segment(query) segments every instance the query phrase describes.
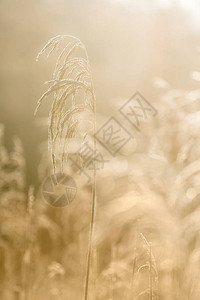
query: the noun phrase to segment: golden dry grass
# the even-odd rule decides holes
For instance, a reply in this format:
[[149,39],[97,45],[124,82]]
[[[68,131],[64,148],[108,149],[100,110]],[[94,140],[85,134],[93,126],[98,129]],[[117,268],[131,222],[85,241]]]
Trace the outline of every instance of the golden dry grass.
[[[41,186],[37,189],[31,186],[26,189],[26,169],[23,148],[18,138],[13,139],[13,150],[7,151],[4,141],[4,126],[0,126],[0,191],[1,201],[0,222],[0,299],[5,300],[124,300],[200,300],[199,270],[200,266],[200,244],[199,229],[200,211],[199,206],[200,202],[199,191],[200,169],[199,106],[200,90],[185,90],[171,88],[167,82],[160,78],[155,78],[154,83],[159,92],[157,97],[150,102],[158,112],[157,116],[141,124],[141,133],[137,133],[118,113],[118,119],[135,137],[134,144],[128,145],[114,158],[93,139],[97,128],[108,118],[96,113],[96,99],[87,52],[85,47],[79,39],[69,36],[57,36],[49,41],[39,54],[40,57],[47,51],[55,58],[56,64],[52,79],[47,82],[50,86],[39,100],[36,111],[44,101],[52,102],[49,118],[49,157],[45,154],[39,167],[41,185],[46,176],[55,172],[64,172],[73,176],[78,188],[75,200],[64,208],[51,207],[44,201],[41,190]],[[94,150],[99,149],[109,161],[102,170],[92,173],[92,180],[88,183],[69,164],[69,157],[86,142],[90,143]],[[116,99],[115,105],[118,109],[126,99],[121,102]],[[58,58],[53,56],[59,50]]]
[[[127,158],[130,167],[122,173],[119,167],[116,173],[97,175],[97,190],[98,200],[96,210],[97,217],[93,241],[91,241],[94,219],[90,230],[90,205],[92,201],[90,185],[83,185],[78,192],[78,198],[69,206],[62,209],[56,209],[44,204],[41,194],[30,188],[28,196],[24,191],[24,165],[23,152],[19,141],[15,140],[13,152],[7,153],[3,141],[3,125],[1,129],[1,243],[1,299],[82,299],[85,292],[85,299],[199,299],[199,285],[198,281],[199,267],[199,145],[198,129],[199,127],[198,110],[199,91],[166,90],[160,97],[156,103],[159,112],[156,118],[142,127],[143,133],[137,137],[137,151]],[[45,96],[57,88],[55,104],[63,99],[63,93],[59,89],[64,87],[65,93],[68,89],[59,82],[69,83],[71,90],[75,81],[65,81],[55,75],[55,80]],[[89,256],[87,267],[88,285],[84,285],[86,258],[89,231],[90,231]],[[59,108],[52,107],[50,124],[54,124],[52,118],[59,113]],[[114,163],[118,164],[124,159],[121,155]],[[79,114],[79,111],[71,109],[70,114]],[[54,141],[50,132],[50,143]],[[104,186],[106,182],[110,182],[109,187]],[[71,57],[72,64],[77,62]],[[60,73],[62,67],[56,72]],[[65,112],[63,120],[67,117]],[[56,126],[53,130],[55,135]]]

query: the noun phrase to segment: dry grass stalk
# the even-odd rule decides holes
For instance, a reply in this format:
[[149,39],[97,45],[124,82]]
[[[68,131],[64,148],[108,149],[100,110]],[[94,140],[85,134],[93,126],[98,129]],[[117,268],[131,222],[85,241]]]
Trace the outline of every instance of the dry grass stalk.
[[[156,293],[157,293],[157,289],[158,275],[155,260],[152,251],[152,245],[150,241],[149,243],[142,233],[140,233],[140,236],[143,241],[146,248],[149,259],[148,263],[149,275],[149,289],[148,287],[149,300],[153,300],[158,299]],[[140,267],[141,268],[145,267],[145,265]],[[146,292],[145,290],[144,292]]]
[[[84,111],[92,111],[94,116],[93,123],[93,135],[95,134],[96,128],[96,100],[89,63],[88,55],[85,47],[81,41],[73,36],[63,35],[59,35],[49,40],[48,42],[38,54],[37,59],[44,53],[47,53],[47,58],[59,46],[62,41],[69,40],[69,41],[58,57],[53,75],[53,80],[47,82],[51,84],[51,85],[39,100],[34,114],[36,114],[42,102],[45,98],[53,93],[54,94],[54,98],[49,116],[49,145],[54,173],[59,169],[62,173],[65,166],[65,157],[67,157],[67,153],[66,146],[69,142],[71,138],[75,137],[79,121],[77,116]],[[94,231],[95,215],[96,191],[96,182],[95,165],[94,168],[94,177],[92,191],[91,216],[90,222],[88,248],[86,267],[85,287],[84,298],[86,300],[88,299],[89,285],[92,251],[92,244]],[[82,49],[85,57],[73,57],[75,51]],[[96,141],[93,136],[93,141],[94,153],[96,150]],[[87,132],[83,135],[82,139],[83,141]],[[60,164],[59,168],[56,167]]]
[[31,284],[32,268],[32,263],[33,253],[32,253],[34,230],[33,226],[34,214],[34,199],[35,201],[34,193],[34,189],[32,186],[29,188],[28,199],[28,203],[26,219],[26,236],[25,251],[23,261],[23,279],[22,277],[23,285],[23,289],[21,297],[22,300],[29,300],[31,296],[31,290],[32,282]]

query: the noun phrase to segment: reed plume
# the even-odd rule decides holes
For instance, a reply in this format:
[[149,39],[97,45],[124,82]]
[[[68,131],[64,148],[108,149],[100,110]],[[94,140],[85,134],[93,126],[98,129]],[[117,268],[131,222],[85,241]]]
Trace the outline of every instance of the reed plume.
[[[66,148],[72,138],[76,137],[81,112],[93,112],[93,146],[94,154],[96,151],[96,141],[94,137],[96,129],[96,100],[87,51],[84,45],[78,38],[67,35],[59,35],[49,40],[37,56],[37,61],[43,53],[47,53],[47,57],[64,41],[68,41],[59,55],[57,59],[53,75],[53,79],[47,82],[50,86],[38,101],[35,113],[36,114],[42,102],[45,98],[53,93],[54,97],[49,116],[49,149],[51,153],[51,157],[54,173],[58,170],[62,172],[66,166],[68,153]],[[91,215],[89,234],[88,249],[86,267],[85,287],[84,298],[86,300],[88,299],[90,273],[92,250],[92,243],[94,230],[95,216],[96,188],[96,181],[95,164],[94,169],[92,192]],[[77,50],[82,50],[84,57],[80,56],[75,57],[74,55]],[[83,143],[88,133],[84,132],[81,138]]]

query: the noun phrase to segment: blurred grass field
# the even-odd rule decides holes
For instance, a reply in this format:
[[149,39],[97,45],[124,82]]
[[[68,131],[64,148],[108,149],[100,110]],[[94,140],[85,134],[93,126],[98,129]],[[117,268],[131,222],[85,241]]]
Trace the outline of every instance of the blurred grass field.
[[[199,130],[200,126],[199,106],[200,93],[199,82],[200,45],[198,13],[200,9],[199,1],[187,3],[155,1],[101,1],[20,1],[1,0],[0,5],[1,36],[0,75],[1,91],[0,132],[0,300],[22,300],[83,299],[92,193],[92,184],[83,184],[82,178],[76,179],[78,188],[75,200],[63,209],[52,208],[43,199],[41,188],[43,180],[52,172],[50,158],[47,153],[47,119],[52,99],[45,100],[37,116],[33,116],[37,101],[46,89],[41,83],[51,79],[56,57],[43,58],[36,64],[36,56],[48,39],[59,34],[71,34],[81,39],[88,51],[97,102],[97,128],[111,116],[115,116],[135,137],[134,143],[122,153],[115,157],[109,156],[109,163],[97,173],[97,197],[95,223],[90,275],[88,300],[151,299],[200,300],[199,271],[200,262],[199,241],[199,203],[200,155]],[[137,133],[130,124],[119,115],[118,110],[137,90],[158,110],[156,117],[143,124],[141,134]]]

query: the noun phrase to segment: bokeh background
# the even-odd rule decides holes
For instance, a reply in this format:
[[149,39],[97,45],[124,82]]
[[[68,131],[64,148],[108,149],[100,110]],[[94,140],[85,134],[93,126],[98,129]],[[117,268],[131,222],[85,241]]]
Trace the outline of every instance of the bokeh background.
[[[61,209],[48,205],[42,196],[41,182],[50,171],[47,152],[47,120],[52,98],[45,99],[36,117],[34,113],[37,101],[47,88],[42,83],[51,79],[55,61],[54,54],[48,60],[44,56],[36,63],[37,54],[50,38],[62,34],[74,35],[83,41],[88,51],[97,99],[97,124],[118,113],[117,109],[138,90],[158,111],[157,116],[141,124],[141,133],[137,134],[134,145],[129,145],[114,158],[109,156],[109,163],[97,176],[97,195],[94,236],[92,242],[92,248],[89,283],[89,296],[84,300],[159,300],[200,300],[199,274],[200,266],[200,184],[200,139],[199,135],[200,121],[200,1],[196,0],[50,0],[0,0],[0,93],[1,97],[0,104],[0,300],[75,300],[82,299],[85,291],[86,264],[88,251],[91,214],[92,184],[85,184],[71,168],[71,174],[77,185],[77,196],[71,204]],[[120,118],[127,130],[134,132],[133,126]],[[108,155],[104,148],[102,154]]]
[[192,77],[193,71],[200,71],[200,58],[199,54],[200,36],[200,2],[196,0],[148,0],[111,0],[59,0],[55,1],[51,0],[0,0],[0,34],[1,38],[0,57],[0,84],[1,90],[0,113],[0,121],[5,125],[6,131],[5,141],[8,148],[12,146],[12,137],[16,135],[22,140],[26,159],[27,186],[31,183],[38,185],[37,167],[41,157],[41,150],[40,145],[47,137],[47,127],[40,127],[37,123],[40,119],[48,117],[48,104],[44,103],[37,117],[32,117],[37,100],[44,91],[43,82],[51,78],[54,61],[43,59],[37,64],[35,60],[37,54],[50,37],[60,34],[69,34],[79,37],[86,45],[90,59],[97,97],[97,109],[99,113],[110,114],[115,100],[122,98],[127,99],[138,90],[150,101],[158,96],[159,91],[153,84],[155,77],[160,77],[167,81],[171,88],[186,89],[197,89],[200,83]]

